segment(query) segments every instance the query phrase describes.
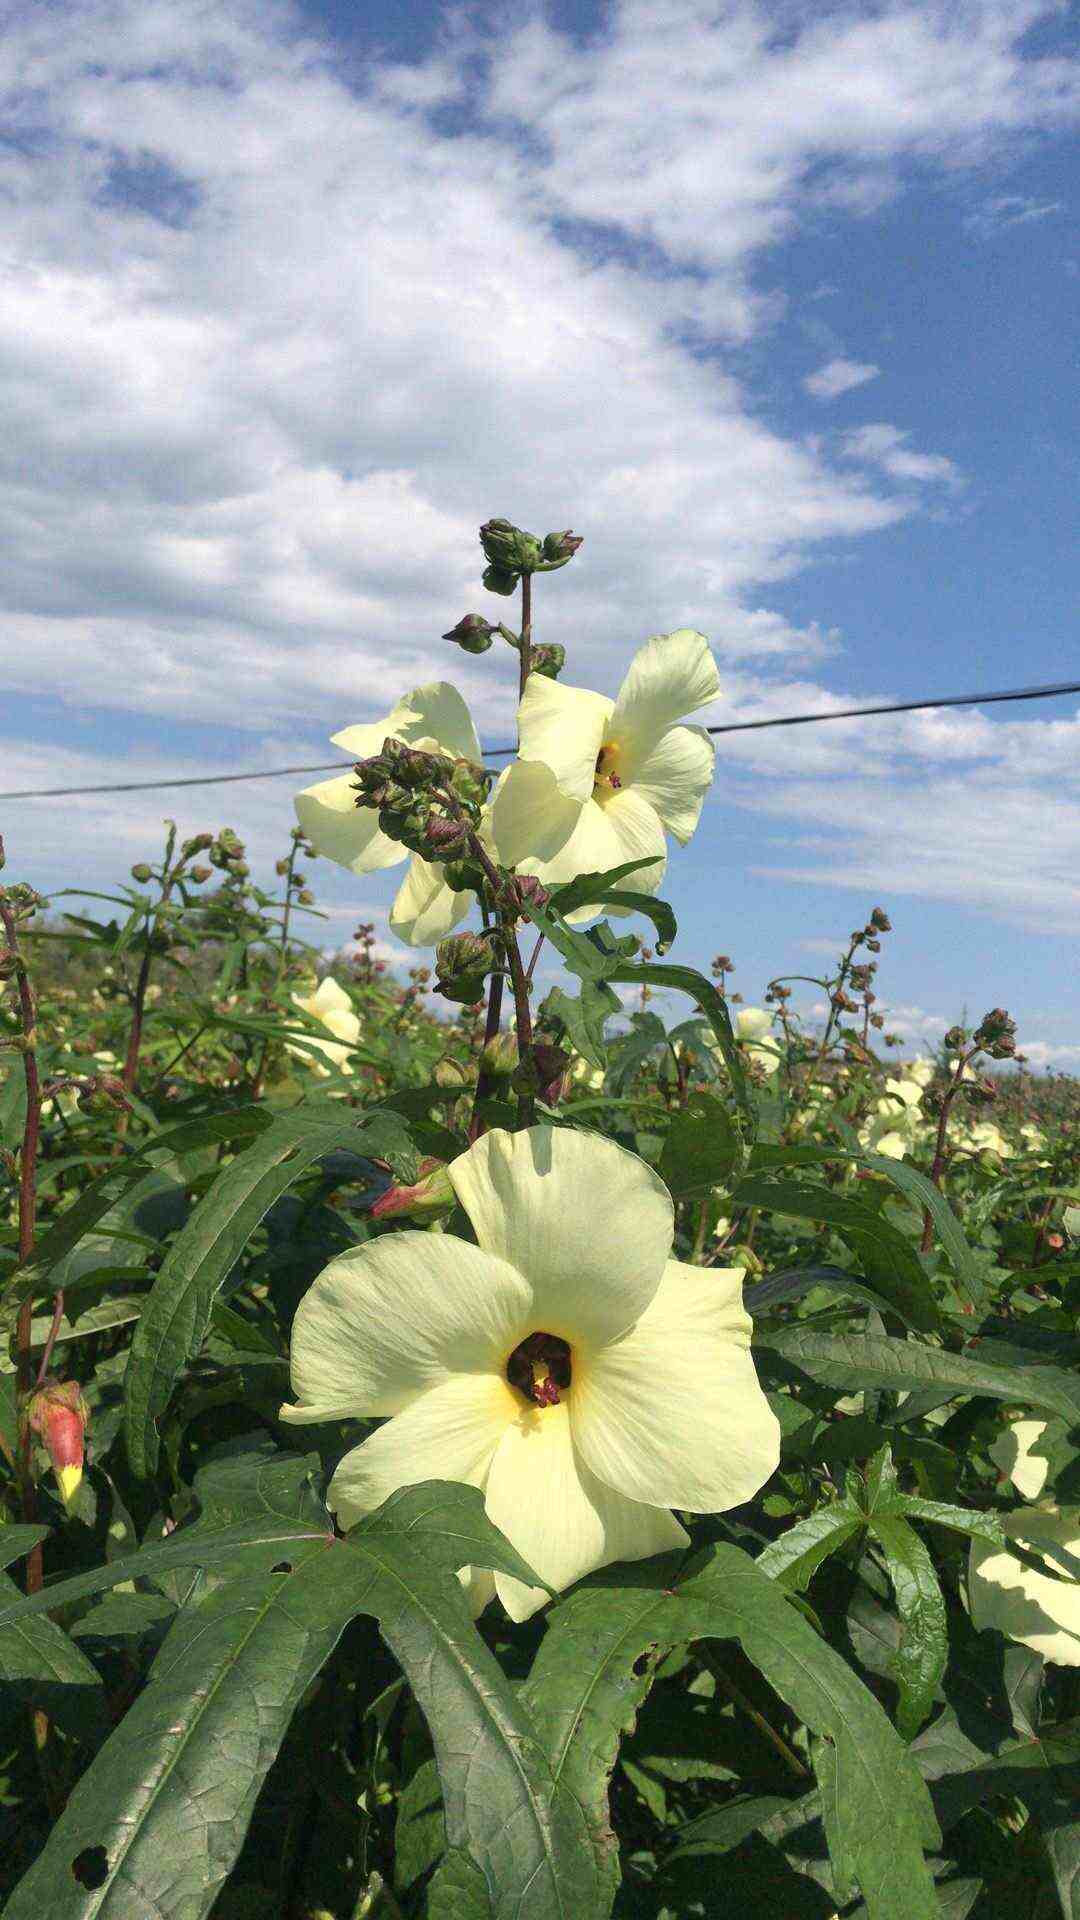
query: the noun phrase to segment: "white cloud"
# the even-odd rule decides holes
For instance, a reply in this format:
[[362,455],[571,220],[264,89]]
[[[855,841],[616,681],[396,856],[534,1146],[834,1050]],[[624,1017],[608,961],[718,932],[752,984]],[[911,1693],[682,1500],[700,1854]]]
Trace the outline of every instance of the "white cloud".
[[1020,225],[1026,225],[1064,211],[1064,202],[1040,200],[1030,196],[1008,194],[992,196],[964,220],[965,229],[979,239],[990,239],[999,233]]
[[880,375],[880,368],[873,364],[856,362],[843,358],[834,358],[803,380],[803,386],[812,397],[824,401],[832,400],[869,382]]
[[[0,533],[4,549],[3,688],[114,714],[101,755],[8,743],[4,787],[219,765],[222,725],[251,731],[245,763],[317,759],[330,727],[380,711],[403,684],[453,673],[491,736],[509,737],[512,677],[454,651],[437,637],[466,609],[507,612],[480,588],[476,526],[493,511],[586,534],[582,557],[537,594],[538,637],[573,632],[573,678],[611,686],[644,634],[688,623],[712,633],[725,666],[720,721],[850,704],[789,668],[836,652],[840,638],[824,617],[795,624],[761,601],[814,554],[894,525],[961,480],[946,456],[913,448],[904,426],[878,423],[836,441],[796,442],[766,420],[731,351],[771,326],[777,297],[754,283],[760,252],[804,217],[849,219],[903,189],[910,162],[949,178],[1080,118],[1079,64],[1023,56],[1020,39],[1044,9],[1028,0],[847,6],[806,18],[742,0],[625,0],[583,47],[533,17],[490,40],[463,14],[426,61],[347,70],[285,4],[179,9],[161,0],[40,1],[17,10],[0,45],[0,91],[12,136],[0,164],[6,221],[0,251]],[[852,722],[726,740],[725,780],[768,773],[751,804],[781,813],[879,879],[874,852],[914,885],[1019,914],[1072,913],[1074,724],[1046,725],[1037,749],[1062,775],[1039,785],[1028,762],[1034,737],[977,716],[923,716],[896,730]],[[7,829],[60,877],[146,856],[147,822],[172,809],[187,828],[230,817],[269,859],[288,825],[288,782],[25,809]],[[200,749],[134,751],[122,715],[206,723]],[[1068,859],[1009,846],[1004,812],[1015,800],[1026,833],[1057,819]],[[935,806],[975,833],[981,861],[950,847]],[[925,826],[932,857],[915,877],[909,851]],[[790,670],[783,684],[748,672],[758,659]]]
[[[952,170],[1016,133],[1054,130],[1076,113],[1080,89],[1068,63],[1022,59],[1017,42],[1037,8],[981,0],[963,26],[937,6],[834,14],[778,34],[771,10],[743,3],[719,16],[701,0],[627,0],[584,48],[534,19],[491,40],[457,16],[428,61],[347,70],[286,5],[179,10],[157,0],[85,0],[64,10],[28,4],[10,24],[0,55],[0,87],[12,135],[3,165],[6,217],[0,297],[0,533],[5,539],[5,690],[264,728],[302,715],[318,726],[379,705],[404,681],[462,668],[436,636],[468,605],[492,606],[477,586],[475,527],[492,510],[586,532],[586,559],[552,586],[550,606],[576,630],[583,675],[613,681],[630,639],[685,619],[721,633],[724,649],[821,658],[836,638],[813,623],[798,630],[754,599],[821,545],[874,532],[919,509],[914,489],[950,478],[948,462],[906,449],[902,428],[862,473],[765,425],[722,353],[769,325],[776,297],[751,283],[755,254],[811,207],[902,191],[900,164],[914,156]],[[510,691],[473,663],[465,677],[493,723],[506,719]]]
[[887,423],[871,423],[846,433],[842,438],[841,450],[845,458],[876,467],[893,479],[904,482],[925,483],[941,482],[953,488],[961,487],[963,479],[953,462],[945,456],[921,454],[907,448],[908,432]]

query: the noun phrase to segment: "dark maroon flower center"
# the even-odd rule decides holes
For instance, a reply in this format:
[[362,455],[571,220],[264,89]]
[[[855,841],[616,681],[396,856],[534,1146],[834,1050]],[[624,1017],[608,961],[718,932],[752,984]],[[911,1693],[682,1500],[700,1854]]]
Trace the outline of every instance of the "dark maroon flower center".
[[557,1405],[571,1381],[571,1351],[569,1345],[559,1337],[543,1331],[532,1334],[514,1349],[507,1362],[506,1377],[525,1397],[538,1406]]

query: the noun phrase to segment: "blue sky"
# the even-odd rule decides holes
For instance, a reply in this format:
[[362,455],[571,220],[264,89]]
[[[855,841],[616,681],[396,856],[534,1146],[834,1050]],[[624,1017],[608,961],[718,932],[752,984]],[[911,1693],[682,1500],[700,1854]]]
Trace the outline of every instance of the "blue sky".
[[[321,760],[330,730],[384,712],[404,688],[435,676],[459,679],[488,741],[511,737],[511,656],[465,661],[437,638],[462,611],[496,609],[479,587],[475,526],[490,513],[585,534],[581,555],[538,591],[538,634],[568,644],[567,679],[611,691],[647,634],[690,623],[713,639],[726,693],[716,720],[1076,678],[1080,44],[1075,11],[1012,0],[832,7],[660,0],[515,10],[223,4],[208,12],[120,0],[19,8],[0,54],[5,273],[0,302],[0,516],[6,550],[0,788]],[[1075,954],[1080,921],[1080,698],[727,738],[700,833],[669,871],[687,961],[728,950],[750,1000],[773,972],[808,971],[877,902],[893,914],[881,992],[912,1044],[935,1039],[964,1009],[1007,1004],[1035,1061],[1080,1066]],[[289,831],[289,781],[182,794],[3,806],[10,871],[47,886],[102,884],[145,855],[167,810],[189,827],[232,822],[265,868]],[[393,897],[390,875],[359,882],[321,862],[314,872],[335,941]]]

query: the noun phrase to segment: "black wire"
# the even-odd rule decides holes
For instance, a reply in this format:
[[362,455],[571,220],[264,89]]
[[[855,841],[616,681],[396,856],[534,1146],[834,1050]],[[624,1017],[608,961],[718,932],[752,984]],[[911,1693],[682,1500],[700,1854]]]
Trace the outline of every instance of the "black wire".
[[[1080,681],[1025,689],[893,703],[709,726],[704,731],[713,736],[747,731],[893,713],[1050,698],[1080,693]],[[131,792],[229,783],[322,771],[347,771],[351,763],[339,761],[240,773],[211,775],[77,787],[0,792],[0,801]],[[503,757],[517,752],[514,746],[484,749],[484,757]]]

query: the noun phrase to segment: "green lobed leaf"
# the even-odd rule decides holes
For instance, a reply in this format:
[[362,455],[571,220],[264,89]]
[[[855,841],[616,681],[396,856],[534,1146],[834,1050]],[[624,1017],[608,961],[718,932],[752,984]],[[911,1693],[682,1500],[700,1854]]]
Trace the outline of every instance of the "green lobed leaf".
[[858,1880],[873,1920],[925,1920],[933,1893],[921,1848],[938,1840],[926,1789],[898,1736],[867,1688],[748,1556],[735,1547],[715,1546],[680,1579],[673,1555],[596,1576],[552,1612],[549,1628],[522,1694],[551,1758],[556,1780],[570,1788],[591,1839],[598,1869],[611,1896],[618,1878],[617,1851],[607,1818],[606,1789],[621,1731],[632,1724],[659,1660],[671,1647],[704,1637],[734,1638],[779,1694],[820,1738],[815,1756],[829,1846],[840,1888]]
[[[154,1664],[148,1684],[75,1789],[44,1850],[11,1897],[6,1920],[147,1920],[203,1920],[239,1852],[257,1793],[296,1706],[350,1619],[362,1612],[374,1614],[429,1721],[441,1778],[450,1854],[468,1852],[488,1890],[492,1920],[509,1920],[527,1908],[535,1920],[599,1919],[593,1870],[571,1799],[552,1780],[550,1767],[510,1685],[469,1619],[466,1596],[450,1568],[467,1563],[500,1567],[535,1583],[536,1577],[486,1519],[478,1490],[433,1484],[404,1490],[342,1540],[297,1537],[270,1572],[242,1573],[183,1608]],[[226,1462],[217,1484],[227,1513],[241,1497],[242,1467]],[[446,1871],[473,1900],[481,1881],[459,1864]],[[294,1498],[303,1488],[292,1460]],[[265,1462],[257,1462],[258,1484],[265,1488]]]
[[408,1141],[399,1116],[378,1113],[359,1120],[352,1112],[333,1117],[301,1108],[275,1120],[239,1157],[221,1172],[168,1252],[133,1335],[125,1378],[125,1433],[129,1463],[137,1478],[148,1478],[156,1469],[159,1453],[158,1420],[187,1361],[197,1355],[205,1338],[215,1297],[257,1225],[277,1199],[319,1158],[339,1145],[381,1155]]
[[708,1020],[717,1039],[730,1077],[736,1102],[742,1116],[747,1142],[752,1142],[756,1130],[757,1118],[742,1059],[726,1003],[713,984],[693,969],[661,962],[624,962],[613,967],[605,976],[614,984],[649,985],[682,991],[694,999]]

